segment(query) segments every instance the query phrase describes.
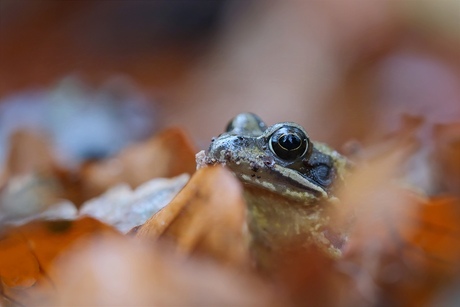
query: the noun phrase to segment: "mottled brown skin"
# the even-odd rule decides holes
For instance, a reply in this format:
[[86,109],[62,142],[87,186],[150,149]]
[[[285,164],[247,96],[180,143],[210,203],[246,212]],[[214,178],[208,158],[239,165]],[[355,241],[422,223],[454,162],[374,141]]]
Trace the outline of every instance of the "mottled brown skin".
[[310,141],[308,135],[302,127],[294,123],[285,122],[268,127],[255,115],[250,113],[244,113],[235,117],[227,127],[227,131],[213,140],[207,152],[197,156],[198,167],[216,164],[226,165],[244,185],[244,194],[248,208],[248,225],[252,238],[252,248],[258,262],[264,262],[267,254],[279,251],[306,247],[315,245],[333,259],[342,256],[342,247],[346,236],[333,234],[330,228],[330,209],[339,203],[334,194],[337,185],[343,181],[348,162],[345,158],[326,145]]

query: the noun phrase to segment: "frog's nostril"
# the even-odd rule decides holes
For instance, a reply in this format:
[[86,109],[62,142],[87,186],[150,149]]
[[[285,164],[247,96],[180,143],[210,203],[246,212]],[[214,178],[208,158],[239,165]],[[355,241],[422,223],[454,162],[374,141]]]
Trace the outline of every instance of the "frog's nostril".
[[264,156],[262,159],[264,164],[268,167],[273,167],[275,165],[275,161],[273,157],[269,156]]

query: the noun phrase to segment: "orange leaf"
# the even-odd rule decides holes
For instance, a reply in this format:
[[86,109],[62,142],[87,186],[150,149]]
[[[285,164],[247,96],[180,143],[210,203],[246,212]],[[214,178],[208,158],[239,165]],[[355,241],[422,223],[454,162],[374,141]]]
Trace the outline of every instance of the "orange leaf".
[[442,191],[453,195],[460,196],[460,123],[454,123],[452,124],[436,125],[433,138],[435,142],[434,160],[437,168],[436,178]]
[[452,198],[435,198],[425,202],[419,202],[416,210],[406,211],[405,225],[394,225],[391,218],[387,220],[387,231],[391,236],[395,248],[393,252],[385,255],[383,264],[376,277],[381,287],[385,290],[386,296],[404,304],[411,304],[420,305],[428,302],[448,285],[459,272],[460,250],[460,200]]
[[431,199],[426,205],[421,207],[417,215],[412,217],[414,220],[413,228],[411,232],[401,234],[407,239],[407,243],[413,247],[417,248],[417,252],[424,254],[426,258],[426,265],[429,265],[431,270],[435,270],[434,273],[447,276],[453,273],[455,269],[460,269],[459,265],[460,257],[460,200],[453,198],[441,197]]
[[143,238],[172,240],[176,243],[179,250],[186,253],[197,253],[213,257],[225,263],[238,264],[244,264],[249,262],[249,254],[247,246],[246,223],[246,205],[242,196],[241,185],[228,170],[220,166],[199,169],[181,192],[172,200],[170,204],[153,216],[142,226],[138,229],[137,236]]
[[3,294],[20,301],[32,293],[36,292],[43,293],[51,289],[54,285],[50,275],[51,269],[57,256],[66,251],[71,244],[78,240],[91,235],[99,235],[106,234],[112,236],[118,234],[115,230],[98,221],[91,218],[84,218],[74,221],[63,220],[53,221],[34,221],[19,227],[4,230],[0,240],[0,277],[2,282],[5,287]]

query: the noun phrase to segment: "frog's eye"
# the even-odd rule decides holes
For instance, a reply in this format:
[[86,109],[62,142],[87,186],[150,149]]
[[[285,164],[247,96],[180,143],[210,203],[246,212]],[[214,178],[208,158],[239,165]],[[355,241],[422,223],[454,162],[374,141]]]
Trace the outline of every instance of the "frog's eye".
[[304,155],[307,150],[309,146],[309,140],[305,133],[301,130],[295,127],[282,127],[272,134],[269,141],[269,145],[272,152],[273,152],[280,158],[286,160],[293,160],[300,157]]
[[331,167],[325,164],[318,164],[318,165],[312,168],[309,173],[310,177],[318,184],[323,187],[327,187],[332,183],[333,179],[333,172]]

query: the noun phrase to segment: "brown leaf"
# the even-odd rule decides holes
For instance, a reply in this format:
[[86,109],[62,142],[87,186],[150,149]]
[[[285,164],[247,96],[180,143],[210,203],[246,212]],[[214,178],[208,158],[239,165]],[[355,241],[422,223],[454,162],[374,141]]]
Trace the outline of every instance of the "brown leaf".
[[10,137],[10,147],[6,163],[6,168],[4,171],[8,177],[19,175],[25,175],[31,173],[52,173],[57,166],[54,155],[46,137],[35,132],[24,130],[18,130]]
[[121,232],[125,233],[129,231],[134,227],[144,224],[151,216],[169,203],[185,185],[189,179],[189,174],[183,174],[173,178],[156,178],[146,182],[135,189],[131,189],[127,184],[120,184],[111,188],[105,193],[86,202],[82,205],[79,211],[79,215],[84,215],[91,216],[117,228]]
[[62,259],[62,265],[58,267],[56,280],[57,290],[50,300],[34,302],[44,306],[177,306],[282,306],[275,292],[255,277],[223,267],[216,263],[202,259],[194,259],[172,252],[168,246],[156,244],[149,246],[142,245],[135,241],[124,238],[116,240],[95,240],[89,244],[79,245],[73,253]]
[[435,143],[435,149],[433,154],[433,158],[436,164],[437,169],[436,178],[439,184],[439,187],[442,192],[446,192],[453,195],[460,196],[460,123],[455,123],[451,124],[447,124],[435,126],[433,139]]
[[383,249],[377,257],[380,266],[373,274],[375,281],[388,302],[397,302],[403,305],[424,305],[431,301],[435,295],[440,294],[459,272],[460,250],[460,214],[459,210],[460,200],[451,198],[437,198],[426,201],[421,200],[400,205],[408,205],[412,208],[393,213],[406,216],[395,218],[389,213],[383,221],[382,229],[386,228],[386,235],[381,242]]
[[83,192],[86,196],[86,199],[98,195],[117,183],[126,182],[134,188],[150,179],[157,177],[173,177],[185,173],[192,174],[195,170],[195,151],[184,131],[178,128],[170,128],[156,135],[145,142],[129,147],[121,152],[117,157],[100,162],[90,163],[83,167],[81,171],[83,186]]
[[247,247],[246,212],[246,205],[242,196],[242,189],[240,184],[229,171],[220,166],[199,169],[180,193],[172,200],[170,204],[153,216],[142,226],[137,230],[137,236],[142,238],[171,240],[175,242],[178,250],[185,253],[203,254],[214,258],[225,263],[236,264],[249,264],[249,252]]
[[[69,170],[64,168],[59,165],[49,141],[46,136],[30,130],[17,130],[10,138],[10,147],[6,161],[5,168],[0,175],[0,187],[7,185],[9,181],[32,176],[35,177],[37,182],[46,183],[39,185],[34,184],[24,188],[22,193],[27,194],[32,194],[40,188],[41,194],[35,196],[36,200],[43,203],[43,210],[56,202],[58,198],[63,198],[71,201],[76,204],[80,204],[83,200],[79,178]],[[45,199],[40,199],[42,195],[46,195]]]
[[91,218],[84,218],[74,221],[63,220],[51,221],[34,221],[21,226],[4,230],[1,235],[0,244],[0,272],[1,282],[5,287],[3,294],[18,301],[21,301],[32,293],[44,293],[55,286],[50,273],[55,259],[62,253],[72,244],[78,240],[88,236],[101,235],[106,235],[113,236],[117,234],[115,230],[98,221]]
[[[17,212],[34,214],[44,210],[57,201],[58,197],[62,195],[61,188],[54,178],[55,171],[59,168],[52,152],[52,150],[45,136],[28,130],[19,130],[11,135],[9,142],[9,149],[4,169],[0,171],[0,186],[4,188],[0,192],[0,216],[2,211],[5,216],[14,216]],[[18,199],[9,200],[11,194],[31,200],[28,204]]]
[[415,253],[420,252],[427,255],[426,263],[434,270],[441,274],[448,274],[453,273],[454,269],[460,269],[459,265],[460,257],[460,200],[452,197],[437,197],[431,199],[424,205],[420,209],[415,216],[410,217],[413,223],[413,231],[401,234],[407,241],[409,245],[416,247]]
[[428,303],[456,273],[460,256],[460,219],[458,199],[437,199],[429,200],[422,194],[404,183],[404,162],[413,155],[413,147],[409,145],[399,146],[379,157],[359,166],[348,180],[341,195],[344,209],[348,213],[352,212],[354,219],[353,229],[349,235],[348,256],[338,264],[354,281],[353,291],[357,292],[367,304],[384,304],[419,305]]

